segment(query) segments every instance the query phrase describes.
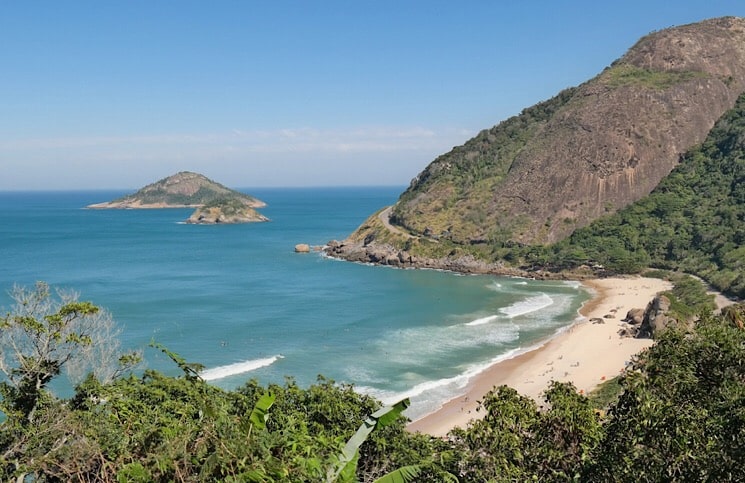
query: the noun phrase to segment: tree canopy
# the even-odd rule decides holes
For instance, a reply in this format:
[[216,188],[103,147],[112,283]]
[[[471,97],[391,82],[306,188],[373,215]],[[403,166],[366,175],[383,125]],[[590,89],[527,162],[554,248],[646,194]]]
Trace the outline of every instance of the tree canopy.
[[[506,386],[495,388],[479,403],[483,417],[441,439],[405,431],[404,402],[388,408],[352,387],[319,377],[317,383],[302,389],[290,378],[283,384],[262,385],[254,380],[231,392],[209,385],[199,377],[199,367],[157,343],[152,346],[165,352],[183,370],[183,377],[170,377],[153,370],[101,378],[93,371],[77,385],[70,399],[56,398],[43,383],[37,390],[31,419],[25,410],[26,393],[8,389],[22,385],[6,379],[1,404],[6,417],[0,425],[0,478],[4,480],[63,481],[250,481],[255,482],[376,481],[380,483],[410,481],[446,482],[557,481],[744,481],[745,441],[745,304],[728,308],[722,315],[702,314],[693,326],[681,325],[665,330],[652,348],[642,353],[618,383],[621,393],[608,407],[597,408],[569,383],[552,383],[541,406]],[[52,327],[72,317],[100,313],[101,309],[88,302],[72,302],[52,309],[46,322]],[[3,318],[5,324],[24,321],[33,334],[47,334],[24,316],[27,305]],[[50,337],[50,345],[62,347],[70,342],[85,345],[84,334],[73,337]],[[29,293],[47,299],[43,284]],[[18,352],[17,367],[28,357]],[[53,380],[57,371],[46,373]]]

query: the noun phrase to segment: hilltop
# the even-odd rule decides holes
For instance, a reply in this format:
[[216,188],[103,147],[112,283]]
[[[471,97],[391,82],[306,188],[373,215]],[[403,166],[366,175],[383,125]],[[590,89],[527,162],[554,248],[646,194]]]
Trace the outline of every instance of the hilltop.
[[89,205],[89,209],[141,209],[164,208],[196,208],[195,212],[188,218],[187,223],[198,224],[239,223],[267,221],[269,220],[254,209],[266,206],[264,202],[246,194],[228,188],[198,173],[183,171],[143,187],[133,194],[108,202]]
[[198,173],[183,171],[148,185],[134,193],[112,201],[90,205],[86,208],[97,209],[137,209],[160,208],[194,208],[223,199],[234,199],[241,200],[247,207],[258,208],[266,206],[264,202],[253,197],[233,190]]
[[[426,266],[458,270],[523,274],[544,266],[540,263],[525,267],[533,246],[543,255],[542,248],[566,239],[578,230],[645,198],[680,164],[687,152],[704,141],[717,120],[732,109],[745,88],[745,18],[726,17],[654,32],[640,39],[627,53],[589,81],[566,90],[487,130],[431,162],[413,181],[394,206],[371,215],[346,241],[331,244],[330,253],[343,258],[407,266]],[[596,262],[590,257],[576,256],[573,265]]]

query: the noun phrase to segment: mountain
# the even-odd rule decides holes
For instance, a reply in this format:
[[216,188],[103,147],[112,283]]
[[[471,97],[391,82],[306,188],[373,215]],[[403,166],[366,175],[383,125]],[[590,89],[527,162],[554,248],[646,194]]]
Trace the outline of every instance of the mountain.
[[662,180],[652,193],[615,214],[597,220],[542,253],[534,248],[521,256],[547,268],[547,263],[570,266],[590,260],[616,271],[633,272],[647,266],[696,274],[720,291],[741,299],[745,299],[745,93],[734,107],[718,120],[705,141],[688,152],[672,172]]
[[725,17],[659,31],[643,37],[624,55],[591,80],[564,91],[491,128],[434,160],[419,174],[390,210],[384,210],[370,217],[353,235],[333,248],[333,255],[354,259],[379,257],[381,249],[391,249],[400,260],[418,256],[417,266],[424,259],[465,256],[503,265],[495,255],[504,247],[545,245],[563,240],[577,230],[648,195],[669,174],[689,149],[703,141],[718,119],[733,106],[745,89],[745,18]]
[[192,224],[242,223],[268,221],[268,219],[253,209],[266,206],[264,202],[253,197],[228,188],[200,174],[184,171],[160,180],[144,187],[133,194],[108,202],[89,205],[89,209],[139,209],[162,208],[197,208],[186,222]]

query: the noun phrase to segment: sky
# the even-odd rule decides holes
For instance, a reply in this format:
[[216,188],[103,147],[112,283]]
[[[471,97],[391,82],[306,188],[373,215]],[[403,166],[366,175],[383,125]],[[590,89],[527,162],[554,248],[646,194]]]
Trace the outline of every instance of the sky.
[[745,16],[745,2],[734,0],[519,1],[314,1],[134,0],[122,1],[3,1],[0,15],[0,191],[45,190],[135,189],[182,170],[196,171],[230,187],[405,185],[439,155],[525,108],[594,77],[648,32],[720,16]]

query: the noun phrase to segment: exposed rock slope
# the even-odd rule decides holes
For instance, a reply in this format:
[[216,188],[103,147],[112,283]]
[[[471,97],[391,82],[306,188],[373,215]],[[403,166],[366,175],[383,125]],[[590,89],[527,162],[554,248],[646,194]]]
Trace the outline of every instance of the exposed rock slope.
[[[703,140],[716,121],[745,90],[745,19],[728,17],[662,30],[642,38],[624,55],[592,80],[562,93],[480,133],[471,140],[434,160],[411,184],[393,208],[391,222],[419,238],[446,239],[465,245],[504,243],[543,244],[558,241],[601,216],[617,210],[649,194],[676,165],[682,153]],[[371,226],[370,219],[350,240],[366,239],[364,226]]]

